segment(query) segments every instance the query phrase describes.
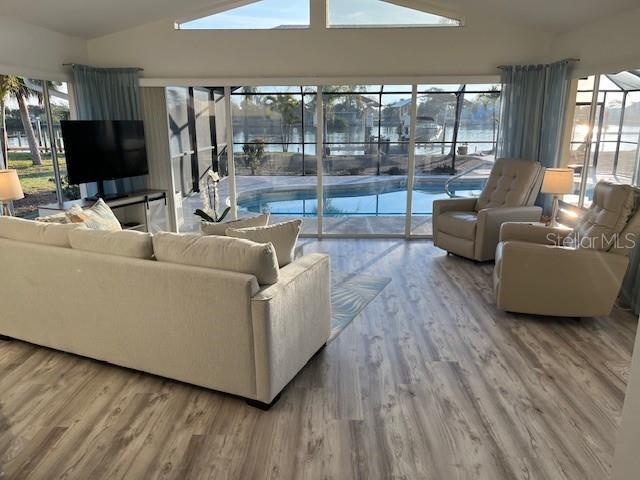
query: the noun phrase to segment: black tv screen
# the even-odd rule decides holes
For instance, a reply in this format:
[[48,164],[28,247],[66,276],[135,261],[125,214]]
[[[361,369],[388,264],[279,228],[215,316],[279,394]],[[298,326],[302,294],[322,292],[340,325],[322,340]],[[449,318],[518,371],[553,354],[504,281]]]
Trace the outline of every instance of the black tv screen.
[[70,185],[97,181],[111,180],[148,174],[148,168],[143,121],[61,121],[61,127],[65,149],[68,176]]

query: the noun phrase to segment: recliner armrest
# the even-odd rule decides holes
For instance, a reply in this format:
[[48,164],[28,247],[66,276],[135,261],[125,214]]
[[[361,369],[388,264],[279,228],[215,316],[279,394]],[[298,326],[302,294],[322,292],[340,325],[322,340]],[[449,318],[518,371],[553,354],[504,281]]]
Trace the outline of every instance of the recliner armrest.
[[433,201],[432,228],[432,233],[434,245],[438,245],[437,240],[438,231],[437,224],[439,215],[446,212],[453,211],[465,211],[470,212],[475,210],[477,203],[477,198],[473,197],[467,197],[461,198],[438,199]]
[[500,231],[500,242],[513,241],[518,241],[550,245],[561,245],[563,240],[568,236],[571,230],[567,228],[544,226],[546,225],[526,222],[507,222],[502,224]]
[[500,238],[500,232],[502,224],[506,222],[538,222],[542,214],[542,208],[535,206],[524,206],[520,207],[489,208],[483,209],[478,212],[478,220],[476,234],[476,259],[481,260],[490,260],[494,258],[495,250]]

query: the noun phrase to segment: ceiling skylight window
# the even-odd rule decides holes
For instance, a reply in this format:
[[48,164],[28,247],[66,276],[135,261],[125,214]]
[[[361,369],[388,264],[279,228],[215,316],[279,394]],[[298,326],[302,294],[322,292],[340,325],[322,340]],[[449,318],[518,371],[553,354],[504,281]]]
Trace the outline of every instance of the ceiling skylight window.
[[187,30],[225,30],[238,29],[242,30],[251,29],[277,29],[308,28],[310,23],[310,13],[309,0],[260,0],[239,7],[216,13],[200,18],[176,24],[176,28]]
[[361,28],[372,27],[376,28],[385,27],[389,28],[398,27],[434,27],[443,26],[454,27],[461,26],[461,20],[404,6],[406,4],[419,3],[408,0],[327,0],[328,6],[328,21],[327,26],[331,28]]

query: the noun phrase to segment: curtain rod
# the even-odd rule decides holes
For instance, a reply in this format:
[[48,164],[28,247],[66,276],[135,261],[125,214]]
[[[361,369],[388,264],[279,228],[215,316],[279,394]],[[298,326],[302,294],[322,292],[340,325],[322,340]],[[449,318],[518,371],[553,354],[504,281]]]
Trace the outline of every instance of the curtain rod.
[[[138,71],[144,71],[144,69],[139,67],[95,67],[98,68],[132,68]],[[72,67],[76,65],[80,65],[82,64],[70,63],[64,63],[61,65],[67,67],[71,66]]]
[[[564,61],[571,62],[578,62],[582,61],[578,58],[566,58],[568,59],[564,59]],[[504,69],[507,68],[512,65],[500,65],[496,68],[500,69]],[[561,61],[563,61],[562,59]]]

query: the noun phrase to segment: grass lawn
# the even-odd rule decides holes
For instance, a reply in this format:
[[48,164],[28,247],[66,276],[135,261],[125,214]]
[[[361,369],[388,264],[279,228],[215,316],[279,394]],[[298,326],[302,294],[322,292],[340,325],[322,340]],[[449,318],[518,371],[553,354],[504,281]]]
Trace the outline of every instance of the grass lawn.
[[[54,177],[52,159],[42,158],[42,166],[33,166],[31,154],[27,152],[9,152],[8,167],[17,170],[25,194],[35,194],[55,191]],[[59,156],[59,161],[62,172],[66,171],[66,165],[64,156]]]

